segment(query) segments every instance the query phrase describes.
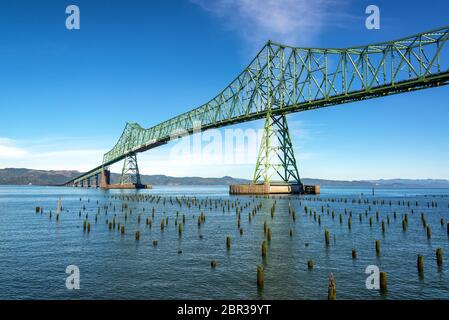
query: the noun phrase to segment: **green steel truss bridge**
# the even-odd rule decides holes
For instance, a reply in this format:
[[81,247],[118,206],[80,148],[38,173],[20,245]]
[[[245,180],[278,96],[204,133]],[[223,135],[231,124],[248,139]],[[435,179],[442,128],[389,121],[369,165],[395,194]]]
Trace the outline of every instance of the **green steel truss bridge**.
[[172,139],[206,130],[259,119],[266,119],[263,137],[253,179],[253,183],[268,183],[276,181],[301,183],[293,151],[286,115],[290,113],[304,111],[390,95],[446,85],[449,83],[449,49],[446,44],[449,37],[449,26],[406,37],[398,40],[362,46],[346,48],[297,48],[268,41],[251,62],[223,91],[202,106],[165,121],[147,129],[142,128],[139,124],[129,122],[115,146],[104,155],[102,164],[65,184],[71,186],[90,185],[90,180],[95,178],[98,187],[98,176],[111,165],[125,159],[120,183],[139,183],[139,175],[136,154],[165,144]]

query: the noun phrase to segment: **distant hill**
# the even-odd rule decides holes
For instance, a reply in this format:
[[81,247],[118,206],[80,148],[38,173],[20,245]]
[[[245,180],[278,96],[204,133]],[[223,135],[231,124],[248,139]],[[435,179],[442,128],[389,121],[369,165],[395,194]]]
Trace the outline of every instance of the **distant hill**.
[[449,188],[449,180],[439,179],[391,179],[369,180],[356,180],[352,181],[334,180],[312,179],[305,178],[302,180],[304,184],[315,184],[328,187],[366,187],[370,188],[374,187],[381,188]]
[[55,185],[62,184],[67,181],[75,177],[80,174],[78,171],[54,171],[36,170],[21,168],[7,168],[5,169],[0,169],[0,185],[26,185],[30,184],[37,185]]
[[[30,184],[37,185],[60,185],[80,175],[82,172],[71,170],[73,171],[54,171],[36,170],[21,168],[8,168],[4,169],[0,169],[0,185],[26,185]],[[226,185],[244,183],[248,183],[250,180],[232,178],[227,176],[220,178],[185,177],[173,177],[162,175],[141,175],[142,183],[146,184],[161,185]],[[115,173],[111,173],[111,182],[116,184],[119,180],[119,174]]]
[[[326,187],[365,187],[370,188],[374,187],[381,188],[449,188],[449,180],[437,179],[417,179],[419,180],[408,179],[354,180],[356,181],[333,180],[316,179],[304,178],[302,181],[306,184],[316,184]],[[37,185],[60,185],[67,181],[80,175],[81,173],[73,170],[61,171],[56,170],[54,171],[36,170],[20,168],[8,168],[4,169],[0,169],[0,185],[26,185],[30,184]],[[163,175],[142,175],[141,177],[143,184],[162,185],[227,185],[234,184],[249,183],[250,180],[234,178],[227,176],[220,178],[186,177],[174,177]],[[111,182],[116,184],[119,180],[119,174],[111,173]]]

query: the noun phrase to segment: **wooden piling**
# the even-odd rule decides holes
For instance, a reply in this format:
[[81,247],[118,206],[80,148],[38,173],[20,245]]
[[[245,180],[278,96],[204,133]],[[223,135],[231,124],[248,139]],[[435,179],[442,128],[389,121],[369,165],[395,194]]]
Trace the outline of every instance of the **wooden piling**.
[[380,274],[380,290],[384,292],[387,291],[387,273],[383,271],[381,271]]
[[438,247],[436,251],[436,253],[437,263],[438,267],[442,267],[443,263],[443,251],[441,247]]
[[417,265],[418,271],[419,273],[423,273],[424,269],[423,264],[423,257],[422,255],[418,255],[417,260]]
[[226,244],[227,250],[230,250],[231,246],[231,240],[230,236],[227,236],[226,240]]
[[183,228],[183,224],[181,223],[179,223],[178,226],[178,234],[180,238],[182,235]]
[[376,255],[379,256],[380,256],[380,241],[378,240],[376,240],[375,245],[376,251]]
[[262,257],[265,258],[266,256],[266,252],[267,248],[266,246],[266,242],[265,239],[262,243]]
[[330,273],[329,281],[328,294],[328,300],[336,300],[336,288],[333,273]]
[[307,265],[309,270],[312,270],[314,266],[313,260],[308,260]]
[[259,288],[263,288],[264,284],[264,271],[262,266],[258,266],[257,269],[257,285]]

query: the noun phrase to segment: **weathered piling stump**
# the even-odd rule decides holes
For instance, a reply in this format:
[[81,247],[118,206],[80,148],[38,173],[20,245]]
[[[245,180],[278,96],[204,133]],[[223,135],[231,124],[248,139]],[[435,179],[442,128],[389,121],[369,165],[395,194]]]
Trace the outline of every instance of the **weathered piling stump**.
[[178,234],[180,238],[182,236],[183,228],[183,224],[181,223],[179,224],[178,225]]
[[326,228],[325,233],[325,242],[326,246],[329,246],[330,242],[330,234],[328,230]]
[[380,256],[380,241],[378,240],[376,240],[375,245],[376,251],[376,255],[379,256]]
[[153,242],[152,243],[154,247],[158,245],[158,241],[157,240],[153,240]]
[[438,267],[442,267],[443,263],[443,251],[441,247],[438,247],[436,251],[436,253],[437,263]]
[[426,230],[427,239],[431,239],[431,231],[429,223],[428,225],[427,223]]
[[215,269],[217,266],[217,261],[216,260],[212,260],[211,263],[211,268]]
[[226,240],[226,244],[227,250],[230,250],[231,246],[231,240],[230,236],[227,236]]
[[330,273],[329,281],[328,294],[328,300],[336,300],[336,288],[333,273]]
[[140,231],[139,230],[135,232],[135,240],[138,241],[140,240]]
[[257,285],[259,288],[263,288],[264,286],[264,271],[262,266],[258,266],[257,269]]
[[312,270],[314,266],[314,264],[313,260],[308,260],[307,265],[309,270]]
[[422,255],[418,255],[417,260],[417,268],[419,273],[422,274],[424,272],[423,257]]
[[380,289],[382,292],[386,292],[387,290],[387,273],[383,271],[381,271],[380,274]]
[[271,229],[272,228],[268,228],[267,231],[267,239],[270,243],[271,241],[272,236]]
[[262,257],[264,258],[266,257],[267,245],[266,247],[266,243],[265,239],[262,243]]
[[357,252],[354,248],[352,251],[352,258],[355,259],[357,258]]
[[125,227],[123,224],[121,227],[121,234],[124,235],[125,233]]

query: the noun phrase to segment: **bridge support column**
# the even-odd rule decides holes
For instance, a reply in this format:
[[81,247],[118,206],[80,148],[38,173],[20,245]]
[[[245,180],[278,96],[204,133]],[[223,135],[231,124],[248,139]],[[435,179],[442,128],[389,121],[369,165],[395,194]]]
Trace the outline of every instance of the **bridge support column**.
[[122,172],[120,179],[120,185],[128,185],[133,184],[137,186],[142,186],[140,174],[137,162],[137,157],[135,153],[134,153],[127,156],[124,161]]
[[252,183],[262,183],[266,184],[275,183],[293,184],[302,185],[298,171],[292,143],[285,113],[281,115],[271,115],[268,112],[264,127],[264,131],[259,151]]
[[100,174],[100,187],[104,189],[107,189],[110,184],[110,171],[108,168],[104,168],[102,172]]
[[279,194],[304,193],[304,187],[301,181],[298,170],[286,117],[286,114],[274,115],[268,112],[264,126],[264,131],[259,151],[253,178],[252,184],[246,185],[234,185],[230,186],[230,194]]

